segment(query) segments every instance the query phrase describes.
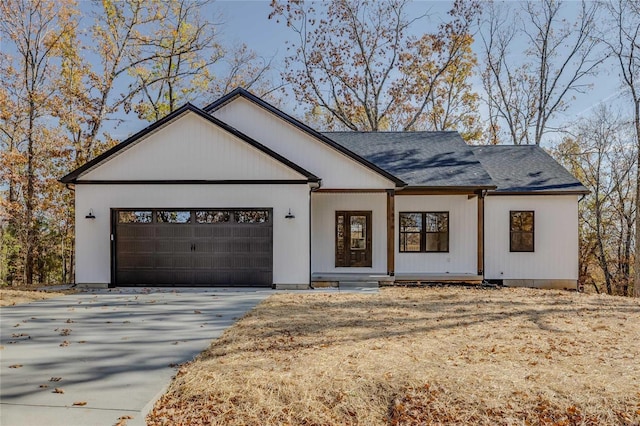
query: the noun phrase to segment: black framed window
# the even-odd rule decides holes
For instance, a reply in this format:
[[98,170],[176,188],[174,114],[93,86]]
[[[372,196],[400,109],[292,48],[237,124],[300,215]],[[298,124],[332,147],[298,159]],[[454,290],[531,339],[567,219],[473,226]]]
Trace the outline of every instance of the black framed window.
[[399,252],[449,252],[449,212],[399,212],[400,226],[400,230]]
[[118,211],[118,223],[152,223],[152,210],[144,211],[140,210],[138,211]]
[[224,210],[197,210],[195,212],[196,222],[199,224],[207,224],[226,223],[231,221],[231,216],[233,212],[228,211]]
[[191,211],[164,210],[156,210],[156,219],[157,223],[185,224],[191,223]]
[[240,223],[245,223],[249,224],[254,223],[264,223],[268,222],[269,218],[269,211],[265,210],[238,210],[234,212],[235,222]]
[[534,211],[510,211],[510,252],[534,252],[534,235],[535,231],[534,216]]

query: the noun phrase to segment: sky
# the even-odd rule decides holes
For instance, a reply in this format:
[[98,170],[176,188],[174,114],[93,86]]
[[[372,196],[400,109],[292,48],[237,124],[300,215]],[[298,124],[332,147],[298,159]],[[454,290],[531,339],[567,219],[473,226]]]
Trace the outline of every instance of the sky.
[[[284,58],[287,54],[285,42],[296,36],[283,22],[278,23],[273,19],[267,19],[271,9],[269,0],[216,0],[210,10],[204,11],[204,17],[214,22],[221,22],[219,33],[224,46],[244,44],[265,58],[273,58],[273,79],[278,80]],[[590,81],[592,86],[587,95],[577,95],[572,107],[558,118],[553,125],[562,126],[572,122],[578,117],[584,116],[601,103],[614,103],[620,99],[620,91],[615,66],[605,67],[600,75]],[[450,1],[418,1],[409,5],[407,11],[410,16],[418,16],[428,10],[430,16],[415,26],[417,33],[436,31],[438,25],[452,5]],[[139,119],[133,114],[129,114],[124,121],[111,135],[121,140],[133,133],[147,126],[148,122]],[[282,105],[283,111],[301,117],[303,106],[297,105],[293,97],[289,96],[287,102]],[[579,2],[568,2],[568,13],[578,10]],[[478,93],[482,93],[482,87],[477,76],[474,81]],[[481,51],[479,44],[476,53]],[[204,107],[196,101],[196,105]]]

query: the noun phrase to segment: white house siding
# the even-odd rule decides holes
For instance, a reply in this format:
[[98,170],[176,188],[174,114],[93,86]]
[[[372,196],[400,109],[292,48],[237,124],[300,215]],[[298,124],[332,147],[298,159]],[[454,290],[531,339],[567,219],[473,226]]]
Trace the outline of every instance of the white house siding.
[[[312,273],[364,273],[387,274],[386,248],[387,231],[386,226],[386,193],[312,193]],[[349,211],[372,211],[372,267],[335,267],[335,213],[342,210]]]
[[[395,200],[395,248],[395,274],[444,273],[477,274],[477,197],[469,199],[467,195],[436,195],[410,196],[396,195]],[[399,253],[399,212],[449,212],[449,253]]]
[[[309,186],[304,184],[292,185],[98,185],[76,185],[76,282],[84,284],[104,284],[110,282],[110,208],[229,208],[256,207],[273,209],[273,279],[275,284],[296,285],[309,284]],[[284,219],[289,210],[296,215],[296,219]],[[96,218],[92,219],[84,218],[91,208]]]
[[316,175],[322,178],[322,185],[326,188],[354,188],[358,189],[387,188],[394,188],[394,183],[322,142],[317,140],[270,112],[243,98],[237,98],[214,112],[213,115],[263,144],[288,159]]
[[187,112],[163,128],[141,140],[101,165],[82,176],[84,180],[206,180],[304,179],[304,176],[194,113]]
[[[547,280],[560,282],[562,287],[569,287],[561,283],[568,281],[576,281],[578,277],[578,210],[577,195],[533,196],[495,196],[488,195],[485,202],[485,278],[490,279],[513,280],[512,283],[526,285],[550,284]],[[534,252],[510,252],[509,215],[511,210],[534,210]]]

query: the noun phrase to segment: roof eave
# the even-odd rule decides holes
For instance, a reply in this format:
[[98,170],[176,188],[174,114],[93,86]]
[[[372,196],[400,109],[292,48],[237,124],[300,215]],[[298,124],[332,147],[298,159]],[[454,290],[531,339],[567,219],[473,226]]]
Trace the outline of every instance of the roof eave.
[[400,190],[398,193],[403,194],[428,195],[433,194],[475,194],[482,192],[496,189],[496,185],[478,185],[456,186],[426,186],[408,185]]
[[490,195],[502,195],[506,196],[513,195],[587,195],[592,192],[589,190],[586,189],[582,190],[566,190],[562,191],[544,190],[534,190],[526,191],[520,190],[516,191],[504,190],[495,190],[487,192]]

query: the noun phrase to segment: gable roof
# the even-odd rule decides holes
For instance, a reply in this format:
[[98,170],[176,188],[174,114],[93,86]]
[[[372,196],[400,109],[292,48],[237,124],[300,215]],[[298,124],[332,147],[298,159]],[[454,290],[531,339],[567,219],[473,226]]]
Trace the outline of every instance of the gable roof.
[[394,174],[411,186],[430,188],[452,188],[459,187],[481,189],[495,189],[496,187],[490,176],[458,133],[453,131],[432,132],[418,131],[416,132],[327,132],[325,135],[352,150],[378,166]]
[[119,153],[139,141],[146,136],[158,130],[188,112],[192,112],[214,124],[276,160],[306,177],[309,182],[318,182],[320,178],[246,135],[241,132],[193,105],[188,103],[171,113],[140,131],[88,162],[58,180],[62,183],[76,183],[83,174],[106,162]]
[[496,193],[543,193],[566,194],[588,194],[590,191],[560,164],[543,149],[534,145],[490,145],[469,147],[485,169],[486,169],[497,186]]
[[336,142],[330,138],[287,114],[246,90],[242,88],[237,88],[202,109],[208,113],[210,113],[222,107],[236,98],[241,97],[267,110],[282,119],[286,122],[323,143],[329,146],[395,183],[397,187],[403,187],[408,184],[390,171],[354,152],[348,147]]

